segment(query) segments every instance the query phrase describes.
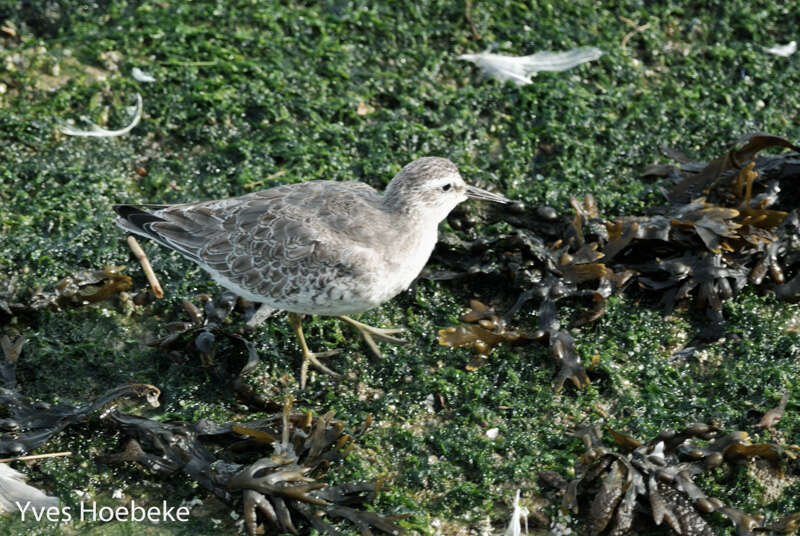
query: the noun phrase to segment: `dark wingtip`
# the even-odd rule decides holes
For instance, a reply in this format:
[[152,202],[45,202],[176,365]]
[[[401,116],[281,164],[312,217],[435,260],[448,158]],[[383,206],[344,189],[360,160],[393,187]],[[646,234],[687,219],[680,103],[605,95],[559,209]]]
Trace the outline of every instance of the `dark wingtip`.
[[127,220],[128,215],[138,212],[142,211],[131,205],[119,204],[115,204],[111,207],[118,215]]
[[117,204],[112,206],[113,210],[124,220],[136,228],[144,230],[144,225],[153,222],[161,222],[165,220],[133,205]]

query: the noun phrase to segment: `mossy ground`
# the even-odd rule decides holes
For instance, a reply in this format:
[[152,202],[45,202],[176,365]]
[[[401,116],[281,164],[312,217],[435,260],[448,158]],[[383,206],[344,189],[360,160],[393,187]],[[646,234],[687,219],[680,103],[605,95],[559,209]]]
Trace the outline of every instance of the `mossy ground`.
[[[423,155],[443,155],[455,161],[469,182],[492,186],[531,205],[551,205],[564,214],[569,196],[592,192],[605,215],[636,214],[661,199],[661,184],[640,180],[640,172],[658,157],[658,144],[680,147],[697,159],[712,159],[743,133],[761,129],[800,142],[800,54],[787,58],[766,54],[762,47],[796,40],[800,3],[715,1],[701,8],[685,3],[568,3],[473,2],[469,13],[482,40],[476,43],[465,14],[466,2],[329,3],[72,1],[0,1],[0,274],[21,288],[48,287],[74,271],[126,263],[138,289],[146,284],[113,222],[112,202],[177,202],[233,196],[282,183],[313,179],[360,180],[381,188],[403,164]],[[331,473],[333,479],[388,477],[376,507],[379,511],[411,514],[406,523],[424,533],[487,534],[502,531],[515,489],[523,489],[523,503],[543,508],[535,471],[548,468],[566,475],[583,446],[568,434],[576,423],[605,417],[612,426],[642,438],[690,421],[717,419],[728,429],[745,429],[762,439],[799,442],[800,418],[795,394],[775,431],[755,433],[754,422],[788,390],[800,394],[799,337],[784,330],[798,308],[750,291],[726,305],[729,337],[687,361],[669,361],[670,352],[690,338],[703,319],[681,310],[666,319],[657,306],[614,297],[601,321],[573,333],[585,361],[595,360],[590,389],[552,394],[549,350],[537,344],[495,350],[488,365],[467,373],[468,351],[437,347],[435,330],[453,323],[476,292],[491,302],[491,290],[422,281],[413,291],[364,316],[370,324],[407,326],[411,346],[385,349],[385,360],[372,360],[349,328],[327,318],[306,321],[306,333],[315,348],[345,348],[332,366],[355,379],[339,384],[314,374],[309,391],[297,392],[298,347],[282,319],[271,320],[254,336],[262,362],[253,378],[277,398],[292,393],[298,406],[322,413],[332,408],[355,429],[369,412],[377,422],[355,453]],[[164,390],[163,407],[148,414],[158,419],[245,419],[256,415],[196,363],[179,364],[143,343],[180,315],[180,299],[220,292],[203,271],[162,248],[145,245],[168,296],[151,306],[133,308],[114,302],[20,318],[15,326],[29,338],[17,374],[26,395],[48,401],[80,402],[124,381],[151,382]],[[128,524],[60,526],[0,520],[0,530],[21,534],[177,534],[233,533],[230,514],[190,481],[153,479],[136,466],[107,467],[96,456],[119,448],[119,438],[92,422],[54,437],[41,451],[72,450],[72,457],[48,460],[25,469],[35,484],[76,505],[81,493],[110,505],[114,491],[159,502],[205,501],[187,525],[150,527]],[[562,73],[541,73],[525,88],[484,79],[455,56],[491,46],[508,55],[595,45],[606,53],[599,61]],[[800,510],[797,482],[774,498],[750,471],[716,471],[704,483],[735,506],[772,515]],[[85,116],[110,128],[121,126],[137,91],[144,96],[144,119],[129,135],[109,140],[61,136],[58,122]],[[139,83],[129,75],[136,66],[156,77],[157,83]],[[519,314],[522,326],[534,326],[532,311]],[[721,534],[732,531],[724,519],[712,518]],[[447,401],[444,410],[434,411],[434,392]]]

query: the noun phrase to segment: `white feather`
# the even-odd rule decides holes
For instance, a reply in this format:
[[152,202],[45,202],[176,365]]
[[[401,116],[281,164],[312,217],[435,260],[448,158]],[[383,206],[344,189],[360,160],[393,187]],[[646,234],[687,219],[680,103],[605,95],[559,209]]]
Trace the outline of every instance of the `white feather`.
[[598,59],[602,54],[601,50],[591,47],[585,47],[559,53],[549,52],[543,52],[521,57],[501,55],[486,52],[475,54],[465,54],[457,57],[460,59],[472,62],[487,74],[501,81],[509,80],[519,85],[527,84],[532,82],[532,78],[538,71],[563,71],[589,61]]
[[764,50],[768,53],[784,57],[787,57],[795,53],[797,49],[797,41],[792,41],[785,45],[777,45],[769,48],[765,47]]
[[143,71],[137,67],[132,68],[132,75],[134,79],[140,82],[149,83],[156,82],[156,79],[151,75]]
[[524,516],[525,534],[528,534],[527,520],[527,516],[529,512],[526,508],[520,507],[519,503],[520,497],[520,490],[517,490],[513,505],[513,510],[510,522],[508,527],[504,533],[500,536],[521,536],[522,532],[522,519]]
[[129,113],[131,113],[131,121],[126,127],[116,130],[109,130],[92,123],[89,124],[91,130],[82,130],[73,128],[69,126],[62,126],[60,130],[63,134],[82,137],[112,137],[124,135],[131,131],[139,122],[141,118],[142,108],[142,96],[137,93],[137,101],[136,105],[128,108]]
[[19,512],[20,508],[17,503],[23,507],[30,501],[31,507],[38,509],[59,505],[59,498],[48,496],[43,492],[25,483],[25,476],[4,463],[0,463],[0,512]]

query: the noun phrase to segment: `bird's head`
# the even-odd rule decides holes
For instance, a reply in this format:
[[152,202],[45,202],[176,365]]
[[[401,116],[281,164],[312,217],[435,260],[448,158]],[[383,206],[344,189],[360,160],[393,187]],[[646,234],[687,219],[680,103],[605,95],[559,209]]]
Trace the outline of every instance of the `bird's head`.
[[384,194],[384,203],[392,209],[406,211],[439,223],[460,203],[470,198],[509,204],[510,200],[500,195],[469,185],[464,181],[455,165],[449,159],[438,157],[424,157],[407,164],[390,182]]

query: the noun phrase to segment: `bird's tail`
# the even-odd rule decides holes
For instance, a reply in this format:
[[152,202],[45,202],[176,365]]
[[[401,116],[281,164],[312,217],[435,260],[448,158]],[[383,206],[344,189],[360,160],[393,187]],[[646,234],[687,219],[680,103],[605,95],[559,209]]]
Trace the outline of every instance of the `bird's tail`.
[[[118,204],[112,206],[113,210],[120,216],[115,220],[117,226],[128,232],[149,238],[159,240],[159,237],[148,229],[150,223],[167,221],[162,218],[142,208],[142,205],[136,205]],[[157,210],[167,207],[164,205],[146,205],[147,208]]]
[[165,213],[159,212],[175,205],[133,205],[119,204],[112,207],[119,216],[116,221],[117,226],[128,232],[142,236],[177,251],[193,261],[198,262],[198,248],[202,243],[202,236],[200,240],[182,225],[173,220]]

